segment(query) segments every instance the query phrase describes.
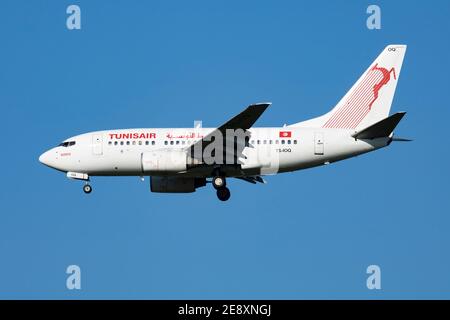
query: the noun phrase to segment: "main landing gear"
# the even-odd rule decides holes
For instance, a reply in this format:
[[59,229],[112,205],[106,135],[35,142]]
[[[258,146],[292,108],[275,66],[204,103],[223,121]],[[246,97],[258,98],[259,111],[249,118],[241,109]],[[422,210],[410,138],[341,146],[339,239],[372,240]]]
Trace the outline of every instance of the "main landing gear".
[[83,189],[84,193],[88,194],[92,192],[92,188],[90,184],[86,182],[86,183],[83,187]]
[[217,189],[216,193],[219,200],[223,201],[227,201],[230,197],[231,195],[230,190],[226,187],[222,187],[218,189]]
[[221,189],[219,188],[225,187],[226,183],[225,177],[221,176],[215,176],[212,181],[213,185],[215,189]]
[[224,176],[222,176],[218,175],[218,176],[213,177],[212,182],[213,186],[216,190],[216,192],[218,199],[222,201],[226,201],[230,198],[231,194],[229,189],[226,186],[226,180]]

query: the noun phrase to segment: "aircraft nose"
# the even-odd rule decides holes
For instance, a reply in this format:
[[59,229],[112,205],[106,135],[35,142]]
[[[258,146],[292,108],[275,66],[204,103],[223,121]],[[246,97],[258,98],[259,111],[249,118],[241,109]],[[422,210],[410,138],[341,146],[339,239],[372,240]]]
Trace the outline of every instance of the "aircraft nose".
[[45,152],[39,156],[39,161],[43,164],[47,166],[52,167],[52,165],[54,161],[51,159],[54,158],[51,154],[51,152],[50,150]]
[[39,157],[39,161],[44,164],[46,165],[47,164],[48,152],[47,150],[46,152],[42,153]]

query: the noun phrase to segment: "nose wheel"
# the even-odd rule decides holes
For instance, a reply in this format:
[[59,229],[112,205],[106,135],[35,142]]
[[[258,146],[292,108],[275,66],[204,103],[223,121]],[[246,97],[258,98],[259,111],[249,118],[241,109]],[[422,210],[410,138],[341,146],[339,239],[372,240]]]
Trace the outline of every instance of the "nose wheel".
[[83,187],[83,189],[84,193],[88,194],[92,192],[92,188],[90,184],[86,183]]

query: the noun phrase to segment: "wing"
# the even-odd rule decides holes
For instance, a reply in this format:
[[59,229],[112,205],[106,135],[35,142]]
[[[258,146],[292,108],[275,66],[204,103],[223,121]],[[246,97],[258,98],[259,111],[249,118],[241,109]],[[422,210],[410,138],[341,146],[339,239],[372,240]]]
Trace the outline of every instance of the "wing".
[[[214,159],[221,159],[225,164],[225,160],[233,158],[234,163],[237,163],[239,158],[243,156],[242,153],[243,149],[248,145],[248,139],[250,138],[250,134],[248,131],[271,103],[259,103],[250,105],[243,111],[210,133],[202,139],[191,145],[188,149],[192,158],[198,160],[202,163],[206,163],[210,164],[215,163]],[[235,132],[241,130],[245,133],[245,137],[237,135],[236,137],[229,137],[230,130]],[[206,152],[209,145],[216,142],[215,148],[209,148],[213,149],[211,154]],[[221,151],[223,152],[222,157],[217,157],[217,152]],[[232,143],[227,143],[231,139],[233,139]],[[222,140],[218,140],[221,136]],[[228,160],[226,162],[228,165]]]
[[238,179],[246,181],[253,184],[260,183],[266,184],[267,182],[260,176],[245,176],[243,177],[235,177]]

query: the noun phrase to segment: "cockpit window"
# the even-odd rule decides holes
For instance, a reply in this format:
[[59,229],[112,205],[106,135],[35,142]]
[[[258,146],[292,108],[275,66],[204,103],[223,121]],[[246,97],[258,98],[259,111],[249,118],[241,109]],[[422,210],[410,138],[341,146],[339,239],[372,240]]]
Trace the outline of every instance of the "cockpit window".
[[59,144],[59,146],[66,147],[72,146],[75,145],[76,142],[74,141],[65,141],[67,142],[63,142]]

